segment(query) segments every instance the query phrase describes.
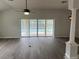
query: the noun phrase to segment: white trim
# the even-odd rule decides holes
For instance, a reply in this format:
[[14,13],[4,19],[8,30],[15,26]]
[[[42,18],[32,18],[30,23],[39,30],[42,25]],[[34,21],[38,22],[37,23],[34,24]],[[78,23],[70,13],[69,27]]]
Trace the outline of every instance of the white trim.
[[0,37],[1,38],[22,38],[20,37]]
[[66,53],[64,57],[66,59],[70,59],[70,58],[67,53]]
[[68,36],[54,36],[57,37],[70,37]]
[[75,56],[76,57],[71,57],[67,54],[65,54],[65,59],[78,59],[79,57],[79,55]]

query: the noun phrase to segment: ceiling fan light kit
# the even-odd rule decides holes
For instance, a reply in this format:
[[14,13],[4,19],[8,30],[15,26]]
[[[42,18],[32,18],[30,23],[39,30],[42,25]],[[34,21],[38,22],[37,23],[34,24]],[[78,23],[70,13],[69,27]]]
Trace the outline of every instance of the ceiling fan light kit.
[[28,9],[24,9],[24,15],[29,15],[30,14],[30,10]]
[[62,1],[60,2],[64,4],[68,2],[66,0],[62,0],[64,1]]

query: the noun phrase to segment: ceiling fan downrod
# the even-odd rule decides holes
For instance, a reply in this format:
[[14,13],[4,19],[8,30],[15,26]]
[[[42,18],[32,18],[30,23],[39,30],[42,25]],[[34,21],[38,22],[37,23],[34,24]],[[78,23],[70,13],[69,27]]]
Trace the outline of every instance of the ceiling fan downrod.
[[28,9],[27,8],[27,0],[26,1],[26,9],[24,9],[24,15],[29,15],[30,14],[30,10]]

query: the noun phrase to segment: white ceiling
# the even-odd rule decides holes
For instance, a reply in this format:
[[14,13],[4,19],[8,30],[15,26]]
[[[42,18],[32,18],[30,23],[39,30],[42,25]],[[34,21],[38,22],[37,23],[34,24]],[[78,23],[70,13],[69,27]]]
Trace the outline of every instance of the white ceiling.
[[[63,9],[67,8],[68,4],[69,3],[62,4],[61,1],[63,0],[28,0],[28,8],[32,10],[33,9],[39,9],[37,10],[41,9],[45,9],[43,10],[48,9],[50,10],[51,9]],[[24,9],[25,7],[25,0],[16,0],[12,1],[6,0],[0,0],[0,10],[2,10],[7,9],[13,7],[11,8]]]

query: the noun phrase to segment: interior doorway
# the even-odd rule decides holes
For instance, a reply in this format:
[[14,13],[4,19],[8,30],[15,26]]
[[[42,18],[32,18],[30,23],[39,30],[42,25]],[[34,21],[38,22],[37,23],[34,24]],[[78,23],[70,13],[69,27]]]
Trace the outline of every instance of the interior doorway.
[[30,36],[38,36],[36,37],[43,36],[54,36],[54,20],[52,19],[22,19],[21,22],[21,36],[25,36],[23,37]]

